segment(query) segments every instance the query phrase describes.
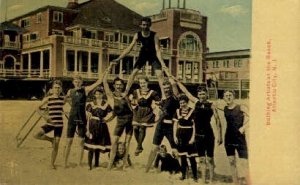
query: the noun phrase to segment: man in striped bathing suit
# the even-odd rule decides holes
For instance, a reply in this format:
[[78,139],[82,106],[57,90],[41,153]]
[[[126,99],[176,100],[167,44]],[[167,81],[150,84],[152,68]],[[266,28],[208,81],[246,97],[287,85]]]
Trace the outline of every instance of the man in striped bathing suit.
[[[52,88],[52,94],[49,96],[44,98],[39,107],[37,111],[47,122],[46,124],[42,126],[40,131],[33,136],[37,139],[49,141],[52,143],[53,151],[52,149],[51,162],[51,168],[56,169],[55,164],[56,157],[58,152],[58,148],[60,140],[62,134],[63,124],[63,107],[65,103],[65,97],[61,96],[62,89],[62,85],[61,81],[57,80],[56,79],[53,83]],[[48,114],[44,114],[46,113],[42,111],[44,105],[47,105],[48,110]],[[50,137],[46,135],[48,133],[53,130],[54,132],[54,137]]]

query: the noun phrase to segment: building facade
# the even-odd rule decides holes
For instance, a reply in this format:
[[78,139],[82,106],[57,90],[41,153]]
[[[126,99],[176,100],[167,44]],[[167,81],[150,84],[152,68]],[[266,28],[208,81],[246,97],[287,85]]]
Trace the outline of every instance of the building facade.
[[[118,57],[131,42],[135,33],[140,29],[139,24],[142,16],[113,0],[92,0],[81,3],[76,0],[69,0],[67,7],[45,6],[12,19],[4,24],[10,24],[9,29],[0,30],[0,88],[0,95],[7,97],[21,96],[17,92],[26,88],[26,97],[43,96],[48,82],[57,78],[67,82],[66,89],[71,86],[71,79],[75,74],[79,74],[89,83],[96,80],[103,72],[112,60]],[[210,61],[216,57],[222,58],[223,53],[213,53],[207,54],[207,17],[202,15],[199,11],[186,9],[186,1],[178,0],[176,8],[171,5],[172,1],[163,0],[161,13],[149,16],[152,20],[152,30],[156,32],[159,38],[163,60],[169,68],[172,74],[189,86],[194,87],[209,78],[209,73],[216,73],[210,66]],[[112,72],[109,76],[109,81],[118,76],[127,80],[139,55],[140,44],[136,44],[133,49],[118,65],[113,67]],[[151,82],[157,81],[151,66],[147,65],[139,73],[148,76]],[[13,88],[14,84],[18,84],[19,90]],[[207,57],[207,63],[204,62]]]
[[205,78],[209,87],[213,88],[215,85],[218,90],[219,97],[222,95],[224,90],[229,89],[235,90],[239,98],[248,98],[249,90],[249,85],[250,73],[249,69],[250,61],[250,49],[244,50],[235,50],[229,51],[215,52],[207,53],[205,57]]

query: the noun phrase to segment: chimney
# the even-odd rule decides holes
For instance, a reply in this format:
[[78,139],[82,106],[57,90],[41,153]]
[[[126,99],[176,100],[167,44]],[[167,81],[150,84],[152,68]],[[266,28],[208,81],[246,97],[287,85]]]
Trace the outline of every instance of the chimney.
[[169,0],[169,8],[171,8],[171,0]]
[[78,0],[69,0],[67,6],[67,8],[74,9],[76,9],[77,8],[79,4],[78,5]]
[[185,10],[186,6],[186,0],[183,0],[183,7]]
[[165,0],[163,0],[162,10],[163,9],[165,9]]
[[177,8],[180,8],[180,0],[178,0],[177,4]]

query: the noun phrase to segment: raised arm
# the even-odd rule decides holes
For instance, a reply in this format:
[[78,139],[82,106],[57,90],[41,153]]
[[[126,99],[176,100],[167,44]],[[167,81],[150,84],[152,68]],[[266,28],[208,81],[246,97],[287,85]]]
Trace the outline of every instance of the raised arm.
[[198,98],[194,97],[187,89],[180,81],[177,81],[177,84],[179,88],[189,99],[192,103],[196,103],[198,100]]
[[112,62],[116,62],[115,63],[119,61],[125,57],[132,49],[137,42],[138,37],[137,32],[134,36],[132,41],[128,47],[122,52],[118,58],[113,60]]
[[177,84],[175,80],[173,78],[169,77],[169,81],[171,85],[173,94],[177,97],[179,97],[180,94],[178,89]]
[[217,130],[217,144],[220,145],[223,143],[222,134],[222,128],[220,120],[218,113],[217,108],[215,104],[212,104],[212,108],[215,121]]
[[104,71],[103,78],[103,84],[105,93],[106,93],[109,104],[112,106],[110,100],[114,99],[113,98],[113,94],[111,90],[107,81],[107,77],[108,73],[111,69],[112,65],[108,65],[110,66]]
[[96,82],[89,86],[86,86],[85,89],[86,94],[87,94],[98,86],[103,82],[103,80],[102,76],[99,76],[99,78]]

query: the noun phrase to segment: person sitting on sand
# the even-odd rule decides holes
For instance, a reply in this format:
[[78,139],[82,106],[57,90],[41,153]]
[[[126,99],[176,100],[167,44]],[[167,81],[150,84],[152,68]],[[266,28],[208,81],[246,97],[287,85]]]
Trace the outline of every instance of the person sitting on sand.
[[[154,167],[158,169],[162,172],[169,172],[170,174],[179,173],[180,171],[180,165],[178,160],[174,158],[171,154],[167,152],[167,147],[164,145],[162,145],[161,144],[159,153],[157,155],[154,165]],[[159,167],[159,163],[161,162],[160,169]]]
[[[113,167],[118,167],[121,165],[119,164],[123,165],[123,163],[121,164],[120,161],[123,161],[125,156],[126,151],[126,147],[124,142],[118,142],[117,146],[117,150],[113,163]],[[127,156],[128,156],[127,159],[127,163],[130,167],[132,165],[129,153]]]

